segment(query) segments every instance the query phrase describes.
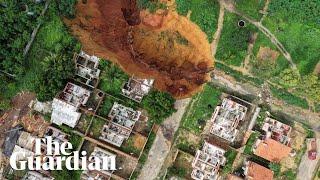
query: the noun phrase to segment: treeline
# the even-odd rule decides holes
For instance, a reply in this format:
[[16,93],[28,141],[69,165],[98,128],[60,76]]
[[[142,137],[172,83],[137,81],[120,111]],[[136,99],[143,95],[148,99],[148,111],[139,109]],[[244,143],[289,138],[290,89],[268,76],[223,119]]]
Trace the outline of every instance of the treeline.
[[311,25],[317,25],[319,28],[320,22],[320,1],[318,0],[302,0],[304,1],[298,0],[277,0],[275,1],[271,1],[269,8],[270,15],[274,15],[276,13],[280,13],[283,15],[292,22],[294,21]]

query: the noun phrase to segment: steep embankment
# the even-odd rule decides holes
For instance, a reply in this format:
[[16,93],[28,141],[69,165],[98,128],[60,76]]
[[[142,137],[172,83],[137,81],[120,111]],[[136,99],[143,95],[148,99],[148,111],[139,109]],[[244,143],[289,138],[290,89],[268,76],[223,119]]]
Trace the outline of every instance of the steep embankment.
[[71,20],[65,20],[66,24],[70,27],[73,33],[82,43],[84,50],[104,58],[109,59],[120,65],[123,70],[130,74],[141,77],[156,78],[155,87],[161,90],[169,92],[177,98],[187,97],[200,90],[203,84],[207,81],[209,77],[207,72],[212,69],[213,64],[213,60],[211,56],[210,47],[207,41],[206,36],[197,26],[184,17],[179,16],[176,12],[161,10],[154,14],[144,11],[140,12],[136,7],[134,0],[115,1],[113,0],[88,0],[86,4],[80,1],[77,5],[77,11],[76,18]]

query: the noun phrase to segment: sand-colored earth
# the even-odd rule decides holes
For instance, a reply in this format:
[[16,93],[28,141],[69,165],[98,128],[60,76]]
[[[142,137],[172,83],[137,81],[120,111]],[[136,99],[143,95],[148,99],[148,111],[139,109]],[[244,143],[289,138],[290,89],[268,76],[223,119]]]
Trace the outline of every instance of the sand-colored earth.
[[273,63],[276,61],[279,56],[280,55],[278,51],[272,50],[271,48],[267,47],[262,47],[262,45],[259,49],[257,56],[257,59],[263,61],[271,61]]
[[81,0],[77,5],[77,9],[76,18],[70,20],[66,19],[65,22],[70,28],[72,32],[81,42],[84,50],[103,58],[108,59],[119,65],[123,70],[129,74],[144,78],[155,78],[155,87],[160,90],[169,92],[177,98],[182,98],[187,97],[201,90],[202,86],[209,78],[208,72],[213,69],[213,59],[211,56],[210,46],[205,35],[196,24],[193,23],[185,17],[179,16],[176,12],[169,10],[159,10],[154,14],[144,11],[139,11],[136,7],[134,0],[88,0],[85,5]]

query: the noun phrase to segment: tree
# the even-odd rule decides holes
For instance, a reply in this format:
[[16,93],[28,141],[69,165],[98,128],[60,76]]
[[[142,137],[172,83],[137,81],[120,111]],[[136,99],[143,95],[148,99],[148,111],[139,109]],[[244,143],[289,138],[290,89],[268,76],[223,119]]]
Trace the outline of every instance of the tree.
[[315,102],[319,102],[320,100],[320,80],[317,75],[312,74],[310,74],[302,78],[302,81],[300,83],[299,90],[304,94],[310,99],[311,99]]
[[143,108],[147,110],[150,118],[158,124],[161,124],[165,118],[169,117],[170,115],[176,111],[174,108],[174,104],[175,100],[174,99],[170,94],[163,92],[155,91],[151,91],[147,97],[146,96],[142,102]]
[[65,86],[67,79],[71,78],[73,75],[74,71],[75,71],[73,62],[71,59],[67,58],[67,56],[59,54],[51,54],[45,58],[41,63],[41,65],[43,70],[41,74],[41,76],[38,83],[38,87],[36,90],[37,96],[40,101],[45,101],[50,100]]
[[298,71],[297,70],[293,70],[289,68],[287,69],[286,69],[282,72],[280,74],[279,84],[280,84],[286,87],[295,87],[299,84],[300,80],[300,76]]
[[269,168],[274,172],[275,176],[279,176],[280,174],[281,167],[280,164],[276,163],[273,163],[273,162],[269,164]]

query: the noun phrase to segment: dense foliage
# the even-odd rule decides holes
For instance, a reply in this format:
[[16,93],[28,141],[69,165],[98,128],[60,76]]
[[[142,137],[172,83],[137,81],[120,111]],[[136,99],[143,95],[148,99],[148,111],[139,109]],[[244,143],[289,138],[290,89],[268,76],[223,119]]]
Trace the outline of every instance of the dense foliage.
[[263,15],[259,12],[264,9],[263,8],[266,0],[235,0],[235,2],[236,8],[248,16],[249,16],[254,19],[259,20],[262,16]]
[[294,21],[306,24],[320,26],[320,1],[318,0],[302,0],[304,1],[298,0],[278,0],[274,1],[271,1],[270,5],[269,6],[269,12],[271,15],[278,16],[279,12],[284,19],[288,19],[290,22],[294,22]]
[[218,1],[214,0],[176,0],[178,14],[186,16],[190,10],[191,14],[190,19],[200,27],[202,31],[206,33],[208,41],[212,43],[214,32],[216,31],[218,18],[219,14],[219,5]]
[[271,89],[272,95],[276,97],[277,98],[281,99],[287,103],[291,105],[297,106],[302,108],[307,109],[309,108],[308,101],[307,103],[306,99],[299,97],[288,92],[284,89],[279,89],[272,86]]
[[25,70],[23,66],[25,65],[25,59],[23,56],[23,51],[27,43],[30,39],[31,34],[33,29],[36,25],[40,14],[43,7],[43,3],[35,3],[34,1],[24,0],[5,0],[0,2],[0,41],[0,69],[8,73],[16,75],[21,75]]
[[58,5],[58,9],[60,14],[69,18],[73,18],[75,15],[75,9],[74,7],[77,1],[78,0],[56,0]]
[[176,111],[174,107],[174,103],[175,101],[171,95],[167,93],[163,92],[155,91],[156,90],[152,91],[144,98],[142,102],[143,108],[147,110],[148,112],[149,118],[153,121],[159,124],[161,124],[165,118],[169,117],[172,113]]
[[230,13],[226,13],[225,16],[225,20],[224,25],[219,43],[217,49],[216,57],[218,60],[226,62],[226,63],[231,65],[240,66],[242,63],[247,54],[247,48],[253,34],[256,30],[255,29],[252,25],[247,23],[244,27],[240,27],[239,28],[238,23],[241,19],[241,18],[235,15]]

